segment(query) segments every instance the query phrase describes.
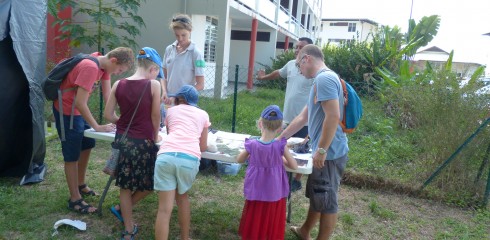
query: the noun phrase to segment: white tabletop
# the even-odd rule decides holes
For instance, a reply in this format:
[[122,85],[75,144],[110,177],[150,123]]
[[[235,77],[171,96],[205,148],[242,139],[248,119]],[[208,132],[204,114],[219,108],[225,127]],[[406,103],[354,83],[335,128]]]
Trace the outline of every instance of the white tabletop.
[[[245,139],[250,137],[250,135],[226,132],[222,131],[218,131],[212,135],[211,131],[208,135],[208,146],[211,141],[216,141],[215,147],[217,148],[217,152],[210,152],[208,151],[202,152],[201,157],[209,159],[227,162],[236,163],[236,157],[243,148]],[[305,174],[311,174],[312,168],[311,153],[301,154],[291,152],[298,162],[298,169],[294,170],[286,168],[287,172],[291,172]],[[115,132],[97,132],[93,129],[89,129],[84,131],[84,136],[105,141],[113,141],[115,137]],[[159,132],[163,139],[165,138],[166,134],[165,132]],[[156,144],[161,145],[161,142]]]

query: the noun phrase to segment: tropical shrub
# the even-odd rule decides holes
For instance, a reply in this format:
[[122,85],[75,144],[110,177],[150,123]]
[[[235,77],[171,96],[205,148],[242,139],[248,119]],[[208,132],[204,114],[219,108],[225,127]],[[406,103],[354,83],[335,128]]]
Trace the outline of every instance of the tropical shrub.
[[[265,71],[267,75],[275,70],[281,69],[284,66],[291,60],[295,59],[295,57],[294,50],[289,50],[279,55],[275,58],[271,58],[272,64],[271,66],[262,63],[258,63]],[[285,90],[287,81],[285,78],[279,78],[279,79],[263,81],[256,81],[255,83],[256,85],[268,88],[278,89]]]

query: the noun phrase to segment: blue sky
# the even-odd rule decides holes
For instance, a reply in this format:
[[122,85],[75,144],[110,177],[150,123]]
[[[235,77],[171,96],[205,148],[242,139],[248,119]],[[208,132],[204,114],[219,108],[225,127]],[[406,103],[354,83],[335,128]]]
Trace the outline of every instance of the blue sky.
[[[487,65],[487,75],[490,75],[490,36],[483,36],[482,34],[490,32],[490,0],[413,0],[412,18],[417,22],[424,16],[437,15],[441,16],[441,24],[437,36],[426,47],[436,46],[448,52],[454,49],[454,61],[476,62]],[[392,26],[397,25],[405,31],[408,27],[408,20],[410,16],[410,12],[412,0],[323,0],[323,18],[367,18],[377,22],[380,24]]]

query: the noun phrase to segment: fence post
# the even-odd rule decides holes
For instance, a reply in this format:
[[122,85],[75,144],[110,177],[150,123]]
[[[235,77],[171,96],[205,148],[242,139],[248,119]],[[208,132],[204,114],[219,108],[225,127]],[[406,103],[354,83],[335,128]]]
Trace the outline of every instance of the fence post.
[[236,117],[236,107],[237,103],[238,85],[238,84],[239,66],[240,65],[236,65],[235,72],[234,90],[233,110],[232,123],[232,133],[235,133]]
[[[100,101],[99,108],[99,124],[102,124],[103,116],[103,96],[102,87],[102,83],[99,79],[99,103]],[[104,48],[101,48],[101,54],[104,55]],[[111,82],[110,87],[112,84]],[[111,79],[108,80],[111,81]]]
[[431,183],[434,178],[438,176],[442,169],[444,169],[456,156],[468,143],[472,141],[472,140],[483,128],[487,126],[487,125],[490,121],[490,117],[489,117],[482,123],[472,135],[465,140],[463,144],[459,146],[456,150],[443,164],[439,166],[433,174],[425,181],[420,189],[421,190],[425,188],[429,183]]
[[485,208],[487,208],[489,199],[490,197],[490,168],[489,166],[487,181],[486,189],[484,195],[482,207]]

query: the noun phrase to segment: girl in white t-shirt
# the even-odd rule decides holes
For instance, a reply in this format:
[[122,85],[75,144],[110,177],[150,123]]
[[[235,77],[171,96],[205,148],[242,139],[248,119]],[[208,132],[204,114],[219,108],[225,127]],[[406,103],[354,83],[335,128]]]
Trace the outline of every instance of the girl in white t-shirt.
[[162,101],[168,105],[172,105],[173,98],[167,95],[174,94],[184,85],[189,85],[193,86],[199,91],[204,89],[204,71],[205,63],[203,53],[190,38],[192,30],[192,25],[191,18],[185,14],[176,14],[172,19],[169,26],[175,35],[176,41],[166,47],[163,59],[164,77],[162,80]]

